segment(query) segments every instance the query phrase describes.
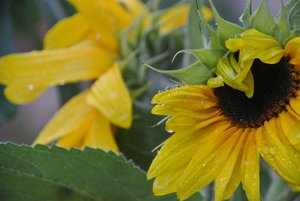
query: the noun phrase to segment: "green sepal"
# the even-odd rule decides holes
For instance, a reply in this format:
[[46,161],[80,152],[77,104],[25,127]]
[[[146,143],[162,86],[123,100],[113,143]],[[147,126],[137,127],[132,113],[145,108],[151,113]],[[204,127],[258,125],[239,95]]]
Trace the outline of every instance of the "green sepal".
[[199,15],[201,15],[201,13],[198,13],[197,2],[195,1],[191,1],[190,6],[190,10],[188,18],[188,40],[188,44],[190,48],[202,48],[204,47],[205,37],[203,37],[205,34],[202,29],[201,26],[202,21],[201,18],[199,20]]
[[252,16],[251,15],[250,21],[252,28],[256,28],[259,31],[266,34],[271,35],[272,35],[273,31],[273,27],[275,26],[275,22],[273,17],[268,7],[267,0],[262,0],[258,8]]
[[244,30],[244,29],[236,24],[235,24],[223,19],[219,14],[216,8],[212,2],[212,0],[210,0],[211,7],[216,21],[217,23],[217,32],[220,43],[225,47],[225,41],[229,39],[230,38],[235,38],[236,35],[241,34]]
[[252,28],[251,27],[250,16],[251,18],[252,12],[252,0],[248,0],[247,4],[241,17],[241,19],[245,28],[248,29]]
[[[300,20],[299,22],[300,14],[300,1],[298,0],[291,0],[289,3],[284,6],[285,15],[290,25],[292,30],[295,30],[300,28]],[[297,32],[299,32],[298,30]],[[299,35],[298,33],[297,35]]]
[[194,63],[181,69],[175,70],[160,70],[146,64],[145,65],[155,71],[164,74],[168,75],[175,78],[179,80],[181,84],[186,85],[202,84],[206,84],[207,80],[211,77],[212,77],[212,72],[215,70],[205,66],[202,62],[198,61]]
[[273,34],[272,34],[281,44],[283,47],[285,44],[287,39],[291,34],[291,30],[289,25],[286,19],[285,12],[284,14],[284,10],[282,7],[281,12],[278,21],[274,27],[273,28]]
[[197,49],[183,50],[178,52],[177,54],[180,53],[185,52],[194,54],[204,65],[210,68],[215,68],[218,62],[223,56],[226,52],[224,50],[220,49],[214,49],[210,48],[212,49]]

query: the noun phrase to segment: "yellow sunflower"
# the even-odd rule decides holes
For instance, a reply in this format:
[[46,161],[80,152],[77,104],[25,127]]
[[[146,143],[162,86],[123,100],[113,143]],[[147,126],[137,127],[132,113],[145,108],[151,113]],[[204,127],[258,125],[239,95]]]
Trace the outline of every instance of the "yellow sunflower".
[[[12,103],[25,104],[34,100],[52,86],[81,81],[96,80],[90,88],[74,97],[61,108],[50,121],[35,140],[34,144],[40,143],[45,144],[56,141],[58,145],[66,147],[75,146],[81,148],[86,146],[99,147],[105,150],[112,150],[117,152],[118,148],[114,139],[113,126],[129,128],[132,121],[132,101],[126,85],[123,80],[119,63],[123,58],[120,42],[119,34],[133,24],[141,17],[145,18],[144,26],[151,26],[151,12],[138,0],[90,0],[86,1],[78,0],[68,0],[79,11],[74,15],[58,22],[46,35],[44,41],[44,50],[18,54],[13,54],[0,58],[0,83],[6,85],[5,95]],[[167,32],[184,25],[189,5],[183,4],[176,8],[179,13],[175,14],[172,9],[166,12],[166,18],[162,14],[162,19],[169,19],[162,25],[161,30]]]
[[[229,199],[241,183],[249,201],[261,201],[260,190],[260,156],[289,184],[294,191],[300,191],[300,58],[300,38],[293,32],[291,22],[287,21],[288,10],[292,4],[287,5],[282,10],[280,19],[275,23],[266,6],[266,1],[262,1],[260,6],[252,16],[248,6],[243,16],[245,27],[240,27],[222,19],[212,5],[218,24],[218,31],[208,25],[212,34],[210,48],[198,50],[188,50],[197,56],[200,61],[189,67],[187,72],[196,72],[200,69],[209,69],[201,71],[204,75],[197,74],[201,79],[179,74],[184,70],[178,71],[179,78],[183,78],[184,83],[194,83],[191,85],[181,86],[155,95],[152,101],[155,106],[152,111],[155,115],[167,115],[166,129],[174,133],[161,147],[148,172],[148,179],[155,178],[153,188],[155,195],[162,195],[176,192],[180,200],[184,200],[214,181],[215,189],[215,200],[220,201]],[[270,30],[268,26],[281,27],[280,36],[277,29]]]

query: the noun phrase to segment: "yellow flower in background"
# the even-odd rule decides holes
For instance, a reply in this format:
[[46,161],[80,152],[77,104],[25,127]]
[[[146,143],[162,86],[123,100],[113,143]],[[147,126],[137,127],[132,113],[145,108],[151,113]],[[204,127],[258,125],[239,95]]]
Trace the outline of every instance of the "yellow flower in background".
[[[270,34],[262,33],[265,25],[255,29],[256,23],[261,20],[260,15],[266,16],[265,0],[253,16],[252,28],[246,29],[223,20],[213,8],[219,26],[217,30],[211,29],[213,38],[209,48],[197,50],[186,50],[195,54],[201,61],[172,73],[187,83],[196,82],[195,75],[201,69],[199,76],[207,72],[207,78],[205,82],[201,80],[197,83],[171,89],[155,95],[152,101],[155,106],[152,111],[153,114],[168,116],[166,123],[166,129],[174,134],[165,141],[151,165],[147,174],[148,179],[154,179],[153,190],[155,195],[163,195],[175,192],[180,200],[185,200],[214,181],[216,201],[229,200],[240,184],[245,191],[249,201],[260,201],[260,156],[264,159],[274,171],[284,179],[294,191],[300,191],[300,92],[299,88],[300,78],[300,37],[296,37],[291,33],[292,38],[279,40]],[[291,31],[289,27],[283,34],[289,35]],[[279,25],[286,23],[283,18]]]
[[[70,147],[75,146],[81,148],[86,146],[99,147],[105,150],[112,150],[117,152],[118,148],[114,139],[113,126],[129,128],[132,121],[132,101],[128,90],[123,80],[118,61],[123,59],[119,44],[118,34],[130,26],[141,14],[148,18],[151,12],[138,0],[91,0],[87,1],[75,0],[68,0],[79,11],[74,15],[62,20],[49,30],[44,39],[44,50],[18,54],[13,54],[0,58],[0,83],[6,85],[5,95],[12,103],[25,104],[34,100],[52,86],[81,81],[96,80],[89,89],[74,97],[59,110],[42,131],[33,144],[46,144],[56,141],[59,146]],[[183,25],[183,20],[169,26],[176,17],[164,25],[169,31]],[[186,6],[184,13],[180,12],[179,18],[187,13]]]

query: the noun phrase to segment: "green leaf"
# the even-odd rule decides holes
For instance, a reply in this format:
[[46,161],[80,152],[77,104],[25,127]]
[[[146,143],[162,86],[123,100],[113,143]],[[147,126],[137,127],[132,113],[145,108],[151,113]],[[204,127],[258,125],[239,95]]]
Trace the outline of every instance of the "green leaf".
[[267,0],[262,0],[258,8],[255,12],[251,17],[250,19],[251,25],[252,28],[256,28],[257,30],[266,34],[272,35],[273,31],[273,28],[275,25],[274,19],[268,7]]
[[298,0],[291,0],[289,3],[284,6],[285,15],[293,31],[300,28],[300,20],[299,22],[300,14],[300,1]]
[[244,27],[247,29],[251,28],[251,25],[250,18],[252,14],[252,0],[248,0],[247,4],[241,18],[243,23]]
[[11,144],[0,144],[0,200],[11,201],[39,201],[43,200],[52,201],[147,201],[176,201],[175,196],[154,197],[152,193],[152,182],[146,180],[145,173],[136,167],[130,162],[126,161],[123,156],[112,153],[90,148],[87,148],[83,151],[75,149],[68,150],[54,146],[50,148],[40,145],[33,148],[28,146]]
[[230,38],[235,38],[235,36],[243,32],[244,30],[244,29],[236,24],[230,22],[223,19],[219,14],[216,8],[212,2],[212,0],[210,0],[211,7],[215,18],[217,23],[217,31],[219,39],[222,45],[225,47],[225,41]]
[[194,63],[181,69],[175,70],[160,70],[145,64],[148,67],[157,72],[164,74],[166,74],[177,79],[183,84],[191,85],[198,84],[205,84],[210,77],[212,77],[212,72],[213,70],[203,64],[202,62],[198,61]]
[[200,23],[199,15],[197,7],[196,1],[191,1],[190,6],[190,8],[188,20],[188,40],[189,48],[196,49],[202,48],[204,47],[204,43],[203,38],[204,33],[201,32],[200,25],[201,21]]
[[274,30],[272,35],[284,46],[291,33],[291,30],[289,25],[286,19],[285,12],[284,14],[284,10],[282,7],[281,12],[278,21],[274,27],[273,26],[273,30]]
[[218,62],[223,56],[226,52],[224,50],[220,49],[193,49],[189,50],[183,50],[177,53],[180,53],[185,52],[192,53],[206,66],[211,68],[215,68]]

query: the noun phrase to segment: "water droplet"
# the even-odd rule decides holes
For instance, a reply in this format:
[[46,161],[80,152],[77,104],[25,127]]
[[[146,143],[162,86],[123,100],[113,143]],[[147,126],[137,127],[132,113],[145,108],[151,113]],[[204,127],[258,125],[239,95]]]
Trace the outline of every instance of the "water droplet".
[[125,113],[121,114],[123,115],[120,115],[118,119],[121,121],[125,121],[128,117],[129,116]]
[[172,134],[173,133],[175,132],[171,130],[170,130],[166,128],[165,129],[167,132]]
[[272,147],[269,149],[271,154],[274,155],[276,154],[276,147]]
[[35,86],[34,88],[34,84],[33,86],[32,84],[28,86],[28,90],[32,91],[33,89],[34,91]]
[[100,39],[101,35],[100,34],[96,34],[95,37],[96,39]]
[[204,167],[208,164],[204,163],[203,162],[202,167]]
[[60,81],[59,84],[61,86],[65,85],[65,81]]
[[246,160],[244,161],[244,165],[248,166],[250,162]]
[[118,97],[118,93],[114,91],[111,91],[110,94],[110,98],[112,99],[116,99]]

